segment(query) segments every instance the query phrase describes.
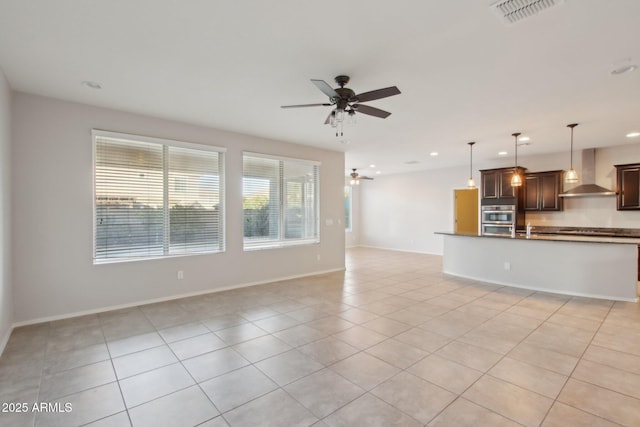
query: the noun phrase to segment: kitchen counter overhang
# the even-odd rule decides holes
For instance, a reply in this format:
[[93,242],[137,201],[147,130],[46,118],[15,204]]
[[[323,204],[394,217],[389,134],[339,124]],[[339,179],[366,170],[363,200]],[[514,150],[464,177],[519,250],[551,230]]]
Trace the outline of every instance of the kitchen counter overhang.
[[452,275],[502,285],[563,294],[626,301],[637,301],[637,250],[640,238],[532,234],[531,238],[518,234],[515,238],[456,234],[452,233],[435,233],[443,236],[443,272]]

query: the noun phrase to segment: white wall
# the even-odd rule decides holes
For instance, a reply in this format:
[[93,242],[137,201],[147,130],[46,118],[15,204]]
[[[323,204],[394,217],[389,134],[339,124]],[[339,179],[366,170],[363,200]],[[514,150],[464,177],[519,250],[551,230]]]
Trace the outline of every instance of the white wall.
[[[432,234],[437,231],[453,232],[453,190],[465,186],[468,173],[468,167],[450,168],[378,177],[373,181],[360,186],[360,214],[359,241],[361,245],[410,251],[442,254],[442,237]],[[640,228],[640,211],[616,211],[616,197],[588,197],[582,198],[565,199],[564,211],[544,213],[528,213],[526,218],[534,226],[558,226]],[[596,149],[596,184],[615,190],[616,182],[614,165],[640,162],[640,144]],[[556,155],[522,156],[518,163],[531,172],[566,169],[568,157]],[[476,183],[480,184],[480,173],[476,170],[510,166],[508,159],[474,166]],[[581,159],[579,154],[574,161],[574,166],[580,173]]]
[[10,222],[11,200],[11,188],[10,184],[11,170],[10,142],[11,138],[10,123],[10,114],[11,94],[9,86],[1,69],[0,70],[0,355],[7,341],[11,330],[13,318],[11,275]]
[[360,187],[360,221],[360,245],[365,246],[438,254],[442,254],[442,238],[433,234],[437,231],[453,231],[453,189],[465,187],[469,168],[461,167],[386,176],[377,176],[375,181],[363,183]]
[[[164,120],[19,93],[13,93],[13,144],[12,148],[13,184],[13,234],[12,251],[15,322],[21,323],[144,301],[213,290],[344,268],[344,239],[343,214],[343,188],[344,154]],[[100,265],[92,265],[92,176],[92,128],[214,145],[226,147],[226,213],[227,249],[225,253]],[[242,249],[243,228],[241,183],[243,150],[321,161],[321,243],[316,245],[246,252]],[[177,270],[184,270],[184,280],[177,280]],[[333,220],[333,226],[326,225],[329,218]]]

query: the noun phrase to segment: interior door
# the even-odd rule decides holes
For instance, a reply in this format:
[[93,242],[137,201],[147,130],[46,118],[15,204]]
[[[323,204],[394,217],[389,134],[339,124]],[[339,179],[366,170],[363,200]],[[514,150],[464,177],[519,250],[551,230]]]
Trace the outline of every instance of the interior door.
[[478,189],[463,189],[459,190],[454,190],[454,198],[455,202],[454,211],[454,232],[461,234],[478,235],[479,226],[478,225],[478,217],[479,213],[478,208]]

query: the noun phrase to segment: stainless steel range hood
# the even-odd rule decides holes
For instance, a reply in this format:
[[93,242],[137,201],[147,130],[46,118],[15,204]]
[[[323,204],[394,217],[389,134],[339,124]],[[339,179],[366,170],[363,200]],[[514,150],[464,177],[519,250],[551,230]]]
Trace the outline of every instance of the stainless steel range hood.
[[586,149],[582,151],[582,165],[581,180],[583,184],[577,186],[559,195],[561,197],[586,197],[609,196],[615,196],[616,192],[595,184],[595,149]]

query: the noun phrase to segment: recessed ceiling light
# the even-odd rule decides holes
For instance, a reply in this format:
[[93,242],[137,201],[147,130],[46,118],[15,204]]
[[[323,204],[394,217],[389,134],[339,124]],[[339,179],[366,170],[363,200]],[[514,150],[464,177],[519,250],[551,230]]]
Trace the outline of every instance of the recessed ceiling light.
[[505,151],[501,151],[497,153],[499,154],[497,155],[502,156],[506,156],[508,153]]
[[526,136],[522,136],[518,138],[520,142],[525,142],[530,140],[530,137]]
[[89,88],[97,90],[101,89],[102,87],[100,83],[92,81],[82,81],[82,83],[81,84],[86,87]]
[[379,169],[377,172],[376,170],[376,174],[379,174],[377,175],[381,174],[381,172]]
[[430,155],[431,156],[433,157],[438,156],[439,153],[434,151],[435,152],[431,152]]
[[374,164],[370,164],[369,166],[370,168],[374,168],[377,166]]
[[634,138],[640,136],[640,132],[631,132],[625,135],[627,136],[625,137],[630,138]]

